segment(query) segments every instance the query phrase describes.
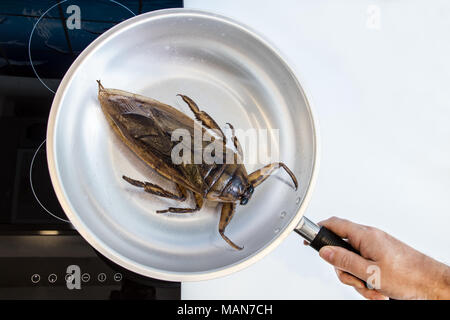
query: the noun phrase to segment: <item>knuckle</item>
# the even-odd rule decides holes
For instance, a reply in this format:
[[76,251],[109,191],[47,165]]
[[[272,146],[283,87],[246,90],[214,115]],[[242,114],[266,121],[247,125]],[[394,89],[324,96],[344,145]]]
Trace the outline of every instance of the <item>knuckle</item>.
[[342,219],[336,216],[331,216],[329,220],[332,222],[336,223],[342,221]]
[[342,220],[341,219],[335,216],[331,216],[330,218],[324,220],[319,224],[328,225],[334,225],[338,223],[338,222]]
[[348,270],[352,265],[352,259],[350,255],[345,253],[339,256],[337,262],[340,267],[345,270]]
[[381,238],[382,236],[382,231],[376,228],[372,227],[366,227],[366,233],[369,238],[373,241],[375,241]]

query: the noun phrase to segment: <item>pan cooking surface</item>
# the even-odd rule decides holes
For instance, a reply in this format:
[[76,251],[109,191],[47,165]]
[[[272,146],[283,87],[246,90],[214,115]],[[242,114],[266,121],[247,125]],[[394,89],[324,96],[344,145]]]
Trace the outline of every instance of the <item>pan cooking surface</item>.
[[[55,98],[49,122],[47,150],[52,181],[59,199],[68,217],[77,229],[97,250],[117,263],[141,274],[168,280],[197,280],[215,277],[238,269],[255,260],[267,246],[273,247],[289,233],[301,217],[305,197],[313,176],[316,146],[313,123],[309,108],[299,85],[291,71],[275,51],[252,32],[230,20],[203,12],[175,9],[145,14],[129,20],[113,28],[100,37],[80,55],[63,80]],[[190,110],[176,94],[181,93],[190,96],[224,128],[227,121],[238,129],[279,129],[279,158],[295,173],[300,187],[295,191],[288,176],[281,170],[255,189],[253,196],[247,205],[237,207],[236,214],[226,230],[226,235],[237,244],[244,246],[244,250],[236,251],[223,241],[218,232],[220,204],[208,201],[200,212],[185,214],[156,214],[156,210],[164,209],[170,206],[193,206],[192,196],[185,204],[146,193],[122,180],[122,175],[158,184],[170,190],[175,190],[173,184],[161,177],[139,159],[114,135],[102,113],[97,98],[97,78],[108,88],[115,88],[151,97],[175,107],[192,117]],[[248,173],[259,168],[262,164],[255,163],[246,165]]]

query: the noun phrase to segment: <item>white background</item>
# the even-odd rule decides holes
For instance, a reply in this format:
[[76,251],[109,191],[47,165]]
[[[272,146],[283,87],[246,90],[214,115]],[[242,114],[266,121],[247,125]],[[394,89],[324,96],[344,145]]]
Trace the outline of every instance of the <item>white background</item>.
[[[237,1],[185,0],[185,7],[208,10],[234,18],[248,25],[267,38],[292,62],[298,75],[313,101],[319,124],[322,154],[318,182],[306,215],[316,222],[334,215],[381,228],[420,251],[449,264],[450,219],[450,2],[446,0],[438,1],[403,0],[381,1],[354,0],[350,1],[317,0]],[[182,283],[182,298],[189,299],[346,299],[361,298],[353,289],[339,283],[333,269],[310,248],[304,247],[299,236],[293,234],[269,255],[245,270],[220,279],[193,283]]]

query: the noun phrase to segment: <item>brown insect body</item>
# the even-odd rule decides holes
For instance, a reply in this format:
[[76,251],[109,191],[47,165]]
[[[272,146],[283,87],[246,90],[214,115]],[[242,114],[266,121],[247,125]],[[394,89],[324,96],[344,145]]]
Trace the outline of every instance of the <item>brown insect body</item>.
[[[200,131],[206,137],[221,143],[225,154],[229,149],[226,145],[226,138],[219,126],[206,112],[200,111],[196,104],[189,97],[180,95],[194,113],[195,117],[200,124],[175,108],[150,98],[115,89],[105,89],[98,80],[99,87],[98,96],[104,114],[111,126],[125,144],[146,163],[164,177],[176,184],[178,195],[149,182],[142,182],[123,175],[124,180],[153,194],[160,196],[183,201],[187,198],[187,189],[194,194],[196,208],[177,208],[171,207],[165,210],[159,210],[158,213],[171,212],[186,213],[200,210],[205,199],[223,203],[219,227],[219,232],[225,241],[236,249],[242,249],[224,235],[225,228],[231,220],[235,210],[236,202],[246,204],[252,195],[254,188],[265,180],[277,167],[283,167],[291,177],[297,189],[297,180],[291,171],[282,163],[273,163],[248,175],[244,165],[235,161],[231,163],[213,163],[209,164],[204,161],[200,164],[190,163],[175,164],[172,160],[172,148],[180,141],[172,141],[172,133],[178,129],[187,130],[193,138],[195,129]],[[191,138],[191,157],[193,161],[196,152],[201,152],[210,142],[202,140],[202,148],[197,148]],[[236,159],[243,156],[239,142],[235,136],[233,127],[230,125],[233,133],[232,140],[237,151],[234,155]],[[213,137],[207,129],[212,129],[222,137]]]

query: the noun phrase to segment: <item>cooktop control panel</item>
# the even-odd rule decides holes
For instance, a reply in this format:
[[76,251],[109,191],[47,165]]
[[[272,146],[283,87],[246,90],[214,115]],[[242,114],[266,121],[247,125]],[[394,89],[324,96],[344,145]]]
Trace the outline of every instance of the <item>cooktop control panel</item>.
[[13,235],[1,235],[0,240],[0,299],[180,299],[180,283],[163,281],[142,277],[113,264],[93,249],[78,235]]
[[109,268],[100,260],[96,257],[78,258],[61,258],[57,257],[51,258],[16,258],[13,264],[9,258],[0,258],[0,272],[2,275],[0,278],[0,286],[65,286],[70,290],[75,290],[80,289],[85,286],[108,285],[117,285],[122,281],[123,275],[119,272],[115,272]]

